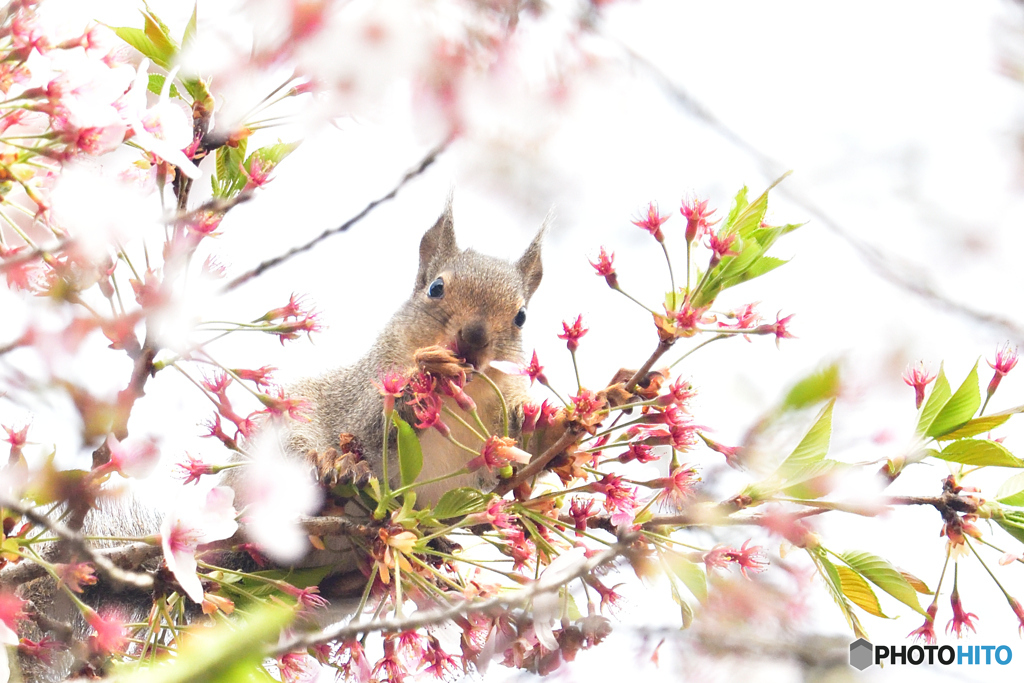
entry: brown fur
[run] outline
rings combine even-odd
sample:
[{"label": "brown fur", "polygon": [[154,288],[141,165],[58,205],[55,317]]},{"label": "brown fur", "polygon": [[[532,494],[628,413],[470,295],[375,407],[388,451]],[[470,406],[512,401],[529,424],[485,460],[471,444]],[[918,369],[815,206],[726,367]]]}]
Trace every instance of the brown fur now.
[{"label": "brown fur", "polygon": [[[527,304],[540,282],[542,274],[540,251],[543,228],[519,260],[512,262],[457,248],[450,200],[444,212],[420,241],[420,261],[413,291],[408,301],[397,311],[366,355],[357,364],[296,383],[290,390],[311,402],[312,418],[308,423],[296,423],[290,434],[289,451],[304,455],[312,451],[320,458],[331,448],[338,449],[340,434],[352,434],[375,476],[383,475],[383,399],[372,383],[388,370],[406,371],[413,366],[413,352],[425,346],[450,344],[469,329],[486,342],[473,352],[481,367],[491,360],[522,361],[521,330],[512,323],[520,308]],[[420,434],[425,457],[421,481],[461,469],[473,455],[457,448],[432,429]],[[527,384],[523,376],[510,376],[488,368],[487,375],[503,390],[514,426],[518,424],[521,406],[527,399]],[[500,425],[499,405],[490,386],[479,378],[469,381],[465,390],[474,398],[483,421],[496,433]],[[491,480],[473,474],[419,489],[418,503],[432,505],[446,490],[460,486],[488,486]],[[454,420],[444,419],[460,442],[477,448],[479,440]],[[438,277],[444,278],[444,298],[429,299],[426,288]],[[398,473],[392,438],[388,468],[390,476]]]}]

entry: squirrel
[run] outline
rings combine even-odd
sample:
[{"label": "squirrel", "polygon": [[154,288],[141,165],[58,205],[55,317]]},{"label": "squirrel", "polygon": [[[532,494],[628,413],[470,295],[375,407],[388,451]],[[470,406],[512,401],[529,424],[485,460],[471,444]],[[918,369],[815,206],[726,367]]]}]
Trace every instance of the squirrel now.
[{"label": "squirrel", "polygon": [[[524,376],[504,374],[489,366],[492,361],[522,362],[521,331],[526,319],[526,307],[542,279],[541,246],[544,226],[519,259],[511,262],[457,247],[450,196],[442,214],[420,240],[419,264],[411,296],[393,316],[368,352],[355,364],[296,382],[288,391],[309,401],[309,421],[293,421],[285,436],[286,454],[310,462],[322,487],[329,488],[345,477],[383,477],[384,398],[375,385],[388,370],[406,371],[415,365],[415,352],[423,347],[445,346],[478,373],[486,373],[504,395],[513,436],[517,437],[529,383]],[[424,481],[463,469],[472,455],[458,448],[434,429],[417,429],[424,457],[419,479]],[[88,628],[49,578],[26,585],[27,595],[53,624],[70,623],[79,638]],[[111,533],[107,526],[115,525],[114,535],[125,535],[123,527],[133,520],[135,536],[155,532],[159,525],[151,511],[133,503],[128,510],[94,511],[87,516],[84,531]],[[483,423],[496,434],[501,424],[500,404],[491,385],[468,372],[464,390],[475,402]],[[418,488],[417,505],[433,505],[446,490],[462,486],[488,488],[496,482],[485,468]],[[109,586],[92,586],[83,597],[93,605],[110,604],[141,617],[151,602],[147,596],[109,594]],[[27,656],[20,657],[23,676],[30,681],[61,681],[72,661],[67,655],[48,665]],[[302,565],[336,563],[339,570],[351,569],[350,547],[342,538],[339,546],[310,553]],[[245,499],[244,467],[226,470],[223,481]],[[450,426],[453,437],[464,443],[474,443],[468,428],[454,420]],[[398,461],[392,448],[388,470],[397,481]],[[409,410],[399,398],[398,412],[408,414]],[[34,626],[28,634],[38,639],[42,632]],[[353,471],[352,452],[362,456]]]},{"label": "squirrel", "polygon": [[[521,332],[526,320],[526,307],[542,279],[541,245],[544,226],[519,259],[511,262],[457,247],[450,196],[442,214],[420,240],[418,269],[410,298],[395,313],[368,352],[356,364],[297,382],[289,391],[309,401],[309,422],[294,422],[287,437],[287,450],[310,459],[321,482],[330,485],[341,467],[347,452],[359,452],[374,476],[383,477],[384,399],[375,384],[388,371],[405,371],[414,366],[414,353],[423,347],[445,346],[479,373],[486,373],[503,394],[515,434],[521,419],[521,407],[527,400],[527,380],[522,376],[506,374],[488,366],[493,361],[522,362]],[[433,429],[417,430],[424,456],[419,480],[424,481],[461,470],[473,456],[455,445]],[[496,482],[485,469],[417,487],[417,505],[433,505],[446,490],[462,486],[486,488]],[[500,418],[499,400],[490,384],[470,373],[464,389],[476,404],[483,423],[493,432],[497,432]],[[475,441],[468,428],[454,420],[449,426],[455,439],[469,445]],[[393,446],[387,471],[396,476],[399,470]],[[453,398],[444,397],[446,406],[456,409]]]}]

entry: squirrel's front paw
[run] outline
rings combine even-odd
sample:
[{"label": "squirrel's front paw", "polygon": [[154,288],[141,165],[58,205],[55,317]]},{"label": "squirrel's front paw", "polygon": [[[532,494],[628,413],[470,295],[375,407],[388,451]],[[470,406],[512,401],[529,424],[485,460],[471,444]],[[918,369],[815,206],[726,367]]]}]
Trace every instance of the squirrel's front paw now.
[{"label": "squirrel's front paw", "polygon": [[308,451],[308,458],[316,469],[318,480],[330,488],[342,484],[351,484],[357,487],[361,487],[367,484],[372,474],[369,466],[362,458],[352,436],[347,434],[342,434],[339,441],[340,449],[330,448],[323,452],[312,450]]}]

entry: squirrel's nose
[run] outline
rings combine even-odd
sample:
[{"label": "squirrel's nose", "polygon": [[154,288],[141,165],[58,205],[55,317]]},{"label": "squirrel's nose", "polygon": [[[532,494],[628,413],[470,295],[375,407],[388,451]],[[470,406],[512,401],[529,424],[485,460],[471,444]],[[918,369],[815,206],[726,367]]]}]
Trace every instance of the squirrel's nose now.
[{"label": "squirrel's nose", "polygon": [[458,348],[459,354],[472,364],[478,365],[481,358],[481,352],[487,348],[490,342],[487,326],[483,320],[474,320],[464,325],[459,331],[457,335]]}]

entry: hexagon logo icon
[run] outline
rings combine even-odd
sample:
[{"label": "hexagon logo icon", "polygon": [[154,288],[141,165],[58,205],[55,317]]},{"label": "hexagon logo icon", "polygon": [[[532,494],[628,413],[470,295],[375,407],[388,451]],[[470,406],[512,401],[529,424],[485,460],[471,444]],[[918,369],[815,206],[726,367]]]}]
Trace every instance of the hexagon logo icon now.
[{"label": "hexagon logo icon", "polygon": [[863,637],[850,644],[850,657],[849,661],[850,665],[859,670],[862,671],[873,664],[873,645]]}]

